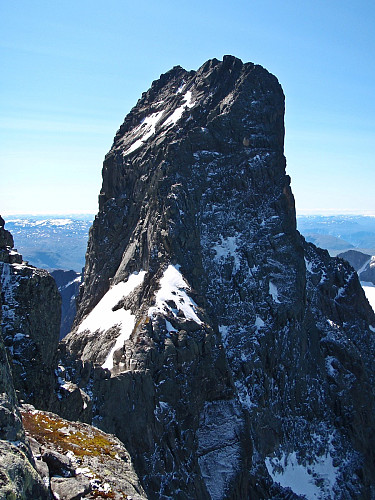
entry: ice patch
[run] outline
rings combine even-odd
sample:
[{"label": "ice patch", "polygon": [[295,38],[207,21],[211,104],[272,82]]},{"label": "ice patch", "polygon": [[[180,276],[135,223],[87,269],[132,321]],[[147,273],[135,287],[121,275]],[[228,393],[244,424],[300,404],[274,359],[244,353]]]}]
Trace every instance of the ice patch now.
[{"label": "ice patch", "polygon": [[99,331],[106,331],[115,326],[120,326],[120,334],[115,344],[109,353],[105,362],[101,367],[110,369],[114,366],[112,357],[114,352],[122,346],[124,342],[130,335],[134,327],[135,320],[135,316],[131,314],[131,311],[120,308],[114,311],[113,308],[118,304],[120,300],[129,295],[136,287],[142,283],[146,272],[141,270],[141,272],[132,274],[126,282],[121,282],[111,287],[101,300],[81,323],[76,333],[81,333],[87,329],[92,333]]},{"label": "ice patch", "polygon": [[272,297],[275,303],[281,303],[278,297],[278,289],[275,284],[270,281],[269,282],[269,293]]},{"label": "ice patch", "polygon": [[[197,306],[191,298],[187,295],[186,290],[189,290],[190,288],[177,268],[173,265],[169,265],[160,281],[160,288],[157,292],[155,298],[156,302],[154,306],[149,309],[148,314],[151,318],[158,314],[172,313],[175,318],[181,311],[186,319],[192,320],[198,324],[203,324],[196,314]],[[167,303],[172,301],[176,305],[176,309]]]},{"label": "ice patch", "polygon": [[333,465],[333,460],[331,454],[332,446],[330,442],[330,447],[328,451],[325,455],[315,457],[315,461],[311,464],[302,465],[298,462],[296,452],[289,454],[283,453],[280,459],[267,457],[265,462],[268,472],[274,481],[278,483],[284,488],[290,488],[295,494],[303,496],[308,500],[322,499],[335,499],[333,488],[337,480],[336,479],[338,468]]},{"label": "ice patch", "polygon": [[235,271],[239,270],[240,266],[240,260],[238,254],[238,249],[237,238],[236,236],[224,238],[220,235],[221,243],[214,246],[213,248],[217,254],[214,258],[215,261],[218,262],[222,261],[231,256],[234,260],[234,269]]}]

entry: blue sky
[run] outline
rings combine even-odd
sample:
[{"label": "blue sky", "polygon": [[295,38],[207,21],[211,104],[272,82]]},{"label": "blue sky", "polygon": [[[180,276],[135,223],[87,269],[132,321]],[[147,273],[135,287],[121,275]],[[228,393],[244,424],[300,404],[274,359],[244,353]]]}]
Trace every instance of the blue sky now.
[{"label": "blue sky", "polygon": [[81,0],[58,2],[39,0],[0,0],[0,213],[43,213],[96,212],[101,180],[102,162],[123,119],[152,81],[175,65],[195,70],[208,59],[229,54],[260,64],[278,77],[286,96],[286,134],[285,151],[298,213],[375,213],[375,63],[375,4],[372,0],[340,1],[203,0],[178,3],[164,0],[156,2],[117,0]]}]

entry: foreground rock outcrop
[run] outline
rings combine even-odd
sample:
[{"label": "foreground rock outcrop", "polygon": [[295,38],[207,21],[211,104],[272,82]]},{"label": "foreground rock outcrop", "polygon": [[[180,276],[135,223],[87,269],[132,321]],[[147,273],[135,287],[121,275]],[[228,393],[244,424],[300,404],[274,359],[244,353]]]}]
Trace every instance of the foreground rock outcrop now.
[{"label": "foreground rock outcrop", "polygon": [[276,78],[259,66],[226,55],[222,61],[210,60],[195,72],[176,67],[156,80],[125,119],[104,162],[99,210],[90,233],[84,278],[74,330],[62,342],[67,376],[91,395],[93,423],[118,436],[128,449],[147,495],[154,499],[293,498],[374,498],[375,492],[374,316],[351,266],[306,242],[296,230],[294,202],[283,152],[284,128],[284,95]]},{"label": "foreground rock outcrop", "polygon": [[22,409],[22,414],[27,437],[30,443],[36,466],[45,484],[49,486],[54,498],[69,500],[81,498],[106,498],[142,500],[146,497],[133,468],[129,454],[120,441],[113,436],[104,433],[96,428],[86,424],[68,421],[55,414],[38,410],[26,404]]}]

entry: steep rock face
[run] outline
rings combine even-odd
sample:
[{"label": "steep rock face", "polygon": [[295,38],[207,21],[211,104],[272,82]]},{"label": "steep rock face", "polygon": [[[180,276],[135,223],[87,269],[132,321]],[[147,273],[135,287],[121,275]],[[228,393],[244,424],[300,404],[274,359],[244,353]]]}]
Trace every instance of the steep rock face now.
[{"label": "steep rock face", "polygon": [[[48,493],[34,467],[30,451],[25,442],[25,436],[14,387],[10,368],[0,326],[0,498],[9,498],[26,499],[31,498],[43,500],[49,498]],[[9,232],[4,229],[4,221],[0,216],[0,251],[5,255],[5,248],[13,246],[13,240]],[[1,319],[1,299],[0,301],[0,321]],[[3,290],[0,284],[0,293]]]},{"label": "steep rock face", "polygon": [[127,446],[150,498],[295,498],[303,493],[310,498],[370,498],[374,493],[374,342],[375,318],[352,268],[305,241],[296,230],[294,203],[283,155],[284,121],[284,95],[276,78],[260,67],[226,55],[222,61],[210,60],[194,73],[176,67],[155,81],[126,118],[104,163],[98,214],[90,232],[84,279],[75,327],[63,342],[68,355],[81,359],[72,372],[77,382],[92,392],[94,422],[105,430],[115,433]]},{"label": "steep rock face", "polygon": [[54,391],[55,379],[54,371],[56,364],[56,354],[59,337],[60,309],[61,302],[54,279],[45,271],[30,266],[22,260],[22,256],[13,248],[13,239],[8,231],[4,230],[4,222],[1,218],[0,235],[0,275],[2,306],[2,329],[5,347],[7,348],[12,369],[14,385],[18,394],[19,398],[43,408],[48,408]]},{"label": "steep rock face", "polygon": [[78,294],[80,285],[82,278],[82,274],[72,270],[67,271],[63,270],[55,270],[50,273],[56,283],[61,296],[62,303],[61,312],[60,339],[61,339],[70,332],[76,312],[76,298]]}]

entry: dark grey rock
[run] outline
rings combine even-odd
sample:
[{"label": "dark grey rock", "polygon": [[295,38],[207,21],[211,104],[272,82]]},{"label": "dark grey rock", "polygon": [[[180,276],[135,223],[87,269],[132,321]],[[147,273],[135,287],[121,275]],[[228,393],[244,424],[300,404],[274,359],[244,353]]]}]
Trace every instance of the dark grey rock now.
[{"label": "dark grey rock", "polygon": [[54,476],[71,477],[75,475],[75,469],[72,467],[70,459],[66,456],[56,451],[50,450],[45,450],[42,455],[42,459],[47,465],[49,469],[50,476]]},{"label": "dark grey rock", "polygon": [[364,282],[370,282],[374,284],[375,286],[375,256],[372,256],[370,260],[366,266],[360,274],[360,280]]},{"label": "dark grey rock", "polygon": [[60,270],[51,271],[51,275],[55,280],[62,299],[61,308],[60,340],[70,332],[76,312],[76,298],[78,295],[80,285],[82,277],[81,273],[72,270],[68,271]]},{"label": "dark grey rock", "polygon": [[5,223],[4,219],[0,216],[0,250],[8,250],[13,248],[14,244],[13,238],[11,234],[8,230],[5,229]]},{"label": "dark grey rock", "polygon": [[23,450],[19,445],[17,446],[12,442],[0,440],[0,499],[35,500],[46,500],[51,498],[49,493],[43,483],[41,478],[33,466],[28,455],[26,445]]},{"label": "dark grey rock", "polygon": [[[1,326],[0,327],[0,498],[27,500],[31,498],[38,500],[48,500],[50,496],[41,478],[35,468],[30,449],[25,442],[25,436],[18,404],[7,354],[3,341]],[[12,243],[10,237],[4,234],[2,219],[0,217],[0,240]],[[2,300],[0,300],[0,323],[2,314]],[[2,284],[0,284],[1,299],[3,294]]]},{"label": "dark grey rock", "polygon": [[[2,328],[4,343],[7,350],[13,376],[13,383],[20,399],[34,404],[42,408],[48,408],[54,398],[54,388],[56,381],[54,372],[57,365],[56,355],[59,337],[60,311],[60,297],[55,282],[48,272],[33,267],[22,261],[22,256],[9,246],[4,247],[0,257],[0,277],[2,308]],[[0,226],[0,241],[12,243],[11,237],[7,236],[4,228]]]},{"label": "dark grey rock", "polygon": [[284,129],[284,95],[276,78],[261,67],[226,55],[222,61],[209,60],[197,72],[175,67],[151,85],[125,119],[103,164],[103,183],[99,199],[100,208],[90,232],[84,277],[74,329],[62,342],[70,379],[92,394],[94,423],[104,430],[116,434],[127,447],[149,498],[191,498],[232,499],[296,498],[302,493],[280,478],[290,478],[293,470],[299,470],[308,488],[323,498],[371,498],[375,489],[374,392],[375,319],[352,266],[305,241],[296,230],[295,208],[283,151]]},{"label": "dark grey rock", "polygon": [[354,268],[358,272],[359,278],[362,282],[369,282],[375,284],[375,257],[358,251],[349,251],[338,255],[338,257],[342,258],[349,262]]},{"label": "dark grey rock", "polygon": [[356,250],[350,250],[345,252],[344,252],[337,255],[337,257],[339,257],[349,262],[357,272],[358,271],[370,260],[371,257],[372,256]]}]

